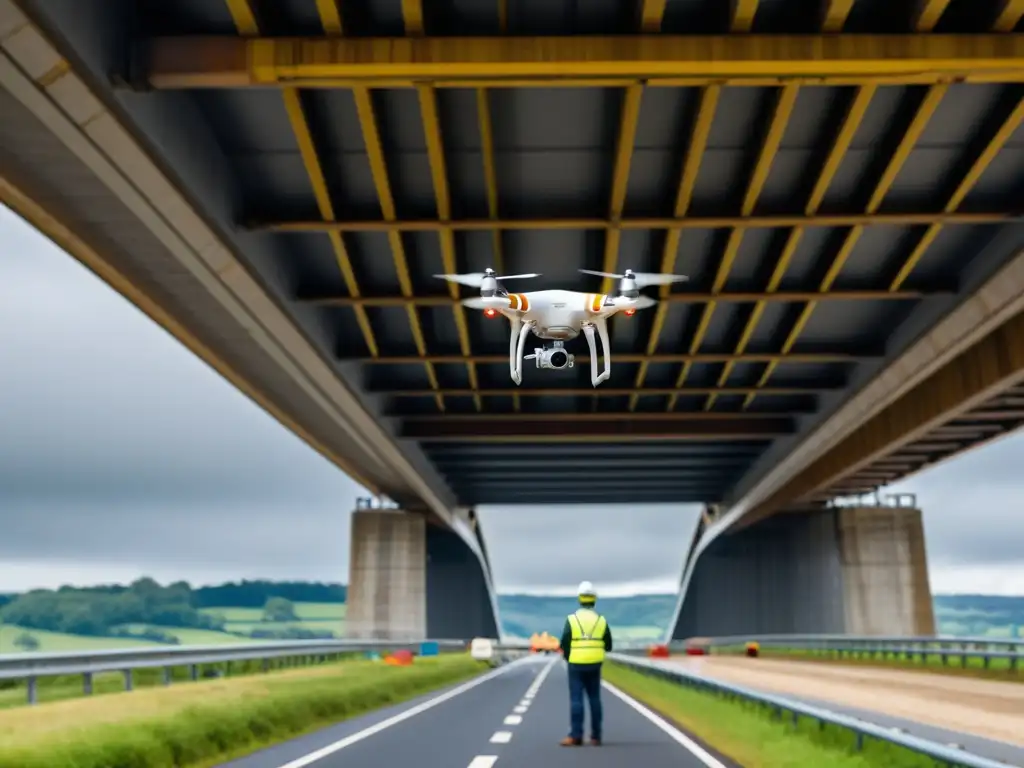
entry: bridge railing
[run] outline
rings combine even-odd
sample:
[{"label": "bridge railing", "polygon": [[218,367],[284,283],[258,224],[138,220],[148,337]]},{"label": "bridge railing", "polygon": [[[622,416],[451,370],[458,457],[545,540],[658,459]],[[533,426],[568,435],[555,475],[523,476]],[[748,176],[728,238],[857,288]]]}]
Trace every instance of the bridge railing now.
[{"label": "bridge railing", "polygon": [[760,635],[753,634],[708,638],[695,638],[670,644],[671,649],[680,649],[688,645],[699,645],[713,652],[727,652],[741,649],[749,642],[757,642],[762,649],[803,652],[839,658],[847,657],[862,658],[939,660],[943,665],[948,665],[951,659],[959,661],[960,665],[966,667],[971,660],[979,660],[986,669],[995,660],[1006,660],[1013,671],[1024,665],[1024,638],[1017,639],[929,636],[911,637],[889,636],[799,635]]},{"label": "bridge railing", "polygon": [[125,690],[133,690],[133,671],[147,669],[163,669],[163,684],[168,685],[172,682],[171,670],[187,666],[192,680],[197,680],[202,666],[262,660],[264,670],[269,669],[271,662],[322,663],[348,654],[369,652],[418,651],[426,643],[435,642],[440,653],[466,650],[468,642],[461,640],[426,640],[402,641],[337,639],[333,640],[305,640],[198,646],[172,646],[51,653],[0,654],[0,681],[27,681],[28,704],[37,702],[39,678],[79,675],[83,678],[83,692],[87,695],[92,693],[94,674],[120,671],[124,677]]},{"label": "bridge railing", "polygon": [[801,719],[814,721],[821,726],[828,725],[848,731],[853,734],[855,750],[861,751],[867,738],[895,745],[952,766],[962,766],[966,768],[1007,768],[1007,764],[967,752],[959,748],[924,739],[851,717],[782,697],[719,681],[681,668],[623,653],[611,653],[609,659],[633,670],[708,693],[758,704],[771,710],[777,719],[787,718],[795,728]]}]

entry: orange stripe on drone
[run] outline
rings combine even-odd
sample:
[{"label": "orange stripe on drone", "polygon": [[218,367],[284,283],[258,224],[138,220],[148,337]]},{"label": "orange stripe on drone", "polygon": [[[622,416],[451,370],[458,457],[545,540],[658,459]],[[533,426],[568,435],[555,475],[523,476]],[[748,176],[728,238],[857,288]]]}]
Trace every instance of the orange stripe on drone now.
[{"label": "orange stripe on drone", "polygon": [[509,304],[509,308],[517,311],[520,307],[520,300],[519,295],[515,294],[508,294]]},{"label": "orange stripe on drone", "polygon": [[524,294],[516,294],[520,302],[520,307],[521,311],[525,312],[529,310],[529,302],[528,297]]},{"label": "orange stripe on drone", "polygon": [[596,313],[600,312],[604,302],[605,296],[601,295],[593,295],[592,304],[591,302],[592,311]]}]

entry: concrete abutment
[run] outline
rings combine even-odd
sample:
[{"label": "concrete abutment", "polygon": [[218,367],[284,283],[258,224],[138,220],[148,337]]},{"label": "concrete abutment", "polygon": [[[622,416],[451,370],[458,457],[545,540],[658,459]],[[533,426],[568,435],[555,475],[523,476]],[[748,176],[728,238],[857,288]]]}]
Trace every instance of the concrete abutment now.
[{"label": "concrete abutment", "polygon": [[739,531],[719,536],[700,554],[672,633],[672,639],[749,634],[931,635],[935,630],[921,512],[913,507],[837,507],[797,512],[783,512]]},{"label": "concrete abutment", "polygon": [[[485,564],[458,533],[432,521],[425,515],[390,509],[359,509],[352,514],[346,634],[349,638],[402,640],[423,638],[468,640],[474,637],[499,637]],[[477,526],[476,537],[482,543],[482,535]]]}]

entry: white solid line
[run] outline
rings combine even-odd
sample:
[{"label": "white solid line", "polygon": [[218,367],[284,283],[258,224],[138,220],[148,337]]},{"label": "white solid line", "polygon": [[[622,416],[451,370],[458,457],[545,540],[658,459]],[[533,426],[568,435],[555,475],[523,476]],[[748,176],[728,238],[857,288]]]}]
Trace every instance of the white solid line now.
[{"label": "white solid line", "polygon": [[523,719],[521,715],[513,714],[506,717],[503,722],[504,725],[517,725],[521,724]]},{"label": "white solid line", "polygon": [[517,666],[517,662],[512,662],[464,684],[410,708],[394,716],[304,756],[279,766],[279,768],[304,768],[326,757],[439,705],[497,677]]},{"label": "white solid line", "polygon": [[614,686],[607,682],[602,682],[603,686],[611,693],[621,700],[662,731],[692,754],[708,768],[726,768],[728,767],[683,733],[643,705]]},{"label": "white solid line", "polygon": [[513,712],[517,714],[524,714],[528,711],[528,707],[520,705],[513,708]]},{"label": "white solid line", "polygon": [[494,764],[498,761],[498,756],[476,756],[469,764],[468,768],[493,768]]},{"label": "white solid line", "polygon": [[512,732],[506,731],[498,731],[493,734],[490,740],[491,743],[506,744],[510,742],[512,737]]}]

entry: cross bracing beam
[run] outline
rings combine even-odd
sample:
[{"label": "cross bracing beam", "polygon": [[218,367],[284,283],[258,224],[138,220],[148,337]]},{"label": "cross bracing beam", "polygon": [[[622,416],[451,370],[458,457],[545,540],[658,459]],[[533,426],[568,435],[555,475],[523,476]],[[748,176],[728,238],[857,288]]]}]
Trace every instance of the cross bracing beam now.
[{"label": "cross bracing beam", "polygon": [[426,81],[435,87],[589,85],[624,85],[643,80],[647,86],[807,84],[820,85],[877,83],[1024,82],[1024,40],[1020,36],[993,34],[955,35],[788,35],[626,36],[343,39],[299,38],[165,37],[148,41],[140,53],[149,86],[156,89],[274,87],[409,87]]},{"label": "cross bracing beam", "polygon": [[[760,412],[756,413],[701,412],[689,413],[680,412],[666,413],[644,413],[619,412],[609,413],[540,413],[527,415],[532,418],[542,418],[549,421],[576,422],[615,420],[632,421],[732,421],[738,418],[747,420],[778,419],[780,414]],[[405,421],[426,424],[445,424],[457,421],[471,421],[477,423],[500,423],[519,420],[525,416],[511,413],[488,414],[447,414],[443,416],[414,414],[397,416]]]},{"label": "cross bracing beam", "polygon": [[[788,364],[852,363],[881,358],[881,354],[832,352],[811,352],[782,355],[778,353],[746,353],[739,355],[728,353],[699,353],[692,355],[685,353],[659,353],[650,355],[612,351],[613,359],[618,362],[631,363],[646,361],[653,363],[676,363],[690,361],[697,363],[719,363],[735,360],[739,362],[770,362],[776,360]],[[466,358],[460,355],[429,354],[424,359],[414,355],[392,355],[369,358],[361,357],[349,357],[341,359],[372,365],[399,365],[416,364],[426,359],[434,363],[462,364]],[[473,362],[495,364],[508,362],[508,352],[497,354],[473,354],[470,358]]]},{"label": "cross bracing beam", "polygon": [[573,488],[555,488],[535,490],[524,487],[504,490],[481,488],[470,493],[467,498],[475,505],[557,504],[562,505],[608,503],[634,504],[639,503],[716,503],[722,499],[722,489],[682,489],[676,490],[646,489],[628,486],[615,489],[596,489],[591,491]]},{"label": "cross bracing beam", "polygon": [[681,213],[673,217],[624,217],[620,219],[573,217],[550,218],[440,219],[319,221],[314,220],[250,221],[243,226],[247,231],[280,233],[337,232],[410,232],[542,230],[646,230],[653,229],[674,231],[698,229],[764,229],[793,227],[912,226],[936,224],[955,225],[999,224],[1023,220],[1024,216],[1016,211],[977,211],[973,212],[921,212],[777,214],[702,216],[686,216]]},{"label": "cross bracing beam", "polygon": [[[549,464],[546,471],[530,470],[499,471],[493,470],[478,470],[471,466],[449,472],[448,477],[456,483],[485,482],[499,482],[511,480],[522,480],[550,476],[553,471],[558,478],[569,480],[575,479],[587,481],[595,479],[596,469],[593,465],[589,469],[581,467],[571,470],[562,466]],[[709,465],[703,468],[692,467],[687,469],[662,468],[661,470],[632,470],[624,472],[606,468],[600,468],[600,478],[619,481],[633,479],[638,481],[648,479],[684,480],[691,481],[705,479],[719,481],[726,481],[734,477],[735,472],[721,472]]]},{"label": "cross bracing beam", "polygon": [[561,471],[584,471],[592,473],[599,464],[603,467],[605,462],[614,463],[616,470],[633,472],[643,470],[663,472],[712,471],[739,471],[749,465],[749,460],[724,457],[710,458],[651,458],[639,459],[619,458],[601,459],[567,456],[554,464],[549,460],[532,459],[528,457],[503,459],[435,459],[434,463],[444,474],[455,474],[461,471],[467,472],[521,473],[550,471],[554,465]]},{"label": "cross bracing beam", "polygon": [[574,424],[571,431],[561,432],[552,429],[550,420],[523,414],[517,421],[455,420],[429,424],[408,421],[401,426],[400,437],[412,439],[471,441],[538,440],[558,441],[605,438],[614,439],[763,439],[794,433],[794,420],[785,417],[751,420],[747,419],[638,421],[606,420],[597,419]]},{"label": "cross bracing beam", "polygon": [[937,453],[956,452],[964,446],[960,441],[936,442],[933,436],[944,424],[984,404],[999,393],[1020,385],[1024,380],[1024,312],[1012,317],[955,358],[951,360],[866,422],[783,486],[756,508],[751,516],[743,520],[745,524],[833,485],[888,456],[899,455],[899,449],[906,447],[916,452]]},{"label": "cross bracing beam", "polygon": [[480,459],[492,458],[513,461],[520,459],[531,459],[572,456],[600,461],[615,461],[621,459],[669,459],[682,460],[699,458],[705,460],[709,458],[735,460],[740,458],[755,459],[770,441],[767,437],[759,444],[741,443],[731,445],[715,442],[696,443],[684,440],[674,444],[664,442],[656,444],[608,442],[600,445],[581,439],[571,445],[554,445],[539,440],[535,443],[504,446],[469,443],[460,446],[449,442],[434,442],[428,438],[423,441],[423,446],[433,461],[474,461]]},{"label": "cross bracing beam", "polygon": [[[634,388],[612,388],[608,387],[588,388],[513,388],[462,389],[448,388],[439,391],[442,396],[452,397],[458,396],[507,397],[514,395],[521,397],[584,396],[615,397],[632,394],[638,391]],[[663,395],[668,396],[707,395],[713,393],[724,395],[746,395],[756,391],[761,396],[785,396],[815,394],[824,391],[841,389],[843,387],[817,383],[812,386],[764,388],[756,390],[752,387],[726,387],[722,388],[710,387],[660,388],[649,387],[639,391],[644,395]],[[438,391],[417,389],[390,389],[376,387],[368,391],[373,394],[386,395],[390,397],[403,398],[432,396]]]},{"label": "cross bracing beam", "polygon": [[[822,293],[810,291],[791,291],[768,293],[763,292],[681,293],[670,294],[661,300],[668,303],[698,303],[702,304],[767,302],[786,303],[816,301],[887,301],[892,300],[903,301],[952,295],[955,291],[926,291],[847,290]],[[346,297],[338,296],[301,298],[300,303],[323,306],[364,307],[449,306],[460,307],[460,299],[449,296],[428,296],[420,295],[398,296],[364,296]]]}]

